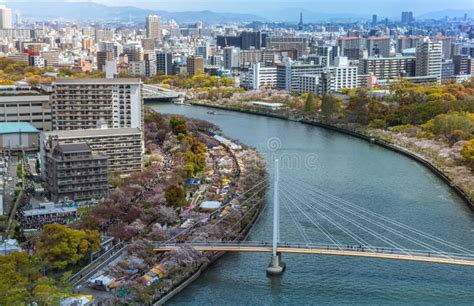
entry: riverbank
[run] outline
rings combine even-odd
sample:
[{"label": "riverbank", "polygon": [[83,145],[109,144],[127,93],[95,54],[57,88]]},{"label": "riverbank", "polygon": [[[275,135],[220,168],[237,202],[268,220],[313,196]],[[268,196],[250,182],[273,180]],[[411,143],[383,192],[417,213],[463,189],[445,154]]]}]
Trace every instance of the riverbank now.
[{"label": "riverbank", "polygon": [[365,130],[352,130],[342,127],[311,120],[297,119],[292,119],[291,114],[288,113],[282,114],[277,113],[277,111],[265,111],[261,109],[218,105],[206,102],[207,101],[193,101],[191,104],[197,106],[203,106],[218,109],[235,111],[243,113],[260,115],[285,120],[298,121],[302,123],[328,129],[358,138],[380,146],[408,157],[427,167],[431,172],[448,184],[453,191],[460,196],[467,205],[474,211],[474,198],[469,191],[465,190],[462,186],[459,186],[450,175],[432,163],[427,157],[396,144],[390,142],[386,139],[379,138],[374,134],[367,134]]}]

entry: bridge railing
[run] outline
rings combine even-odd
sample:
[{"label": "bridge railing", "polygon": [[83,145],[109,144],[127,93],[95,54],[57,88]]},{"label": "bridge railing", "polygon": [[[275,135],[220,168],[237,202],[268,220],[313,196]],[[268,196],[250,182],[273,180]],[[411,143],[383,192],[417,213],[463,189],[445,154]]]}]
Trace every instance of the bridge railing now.
[{"label": "bridge railing", "polygon": [[[317,250],[323,250],[345,252],[359,252],[401,255],[407,255],[421,257],[427,257],[474,261],[474,254],[467,254],[447,252],[437,252],[420,250],[400,249],[361,245],[341,245],[325,244],[284,242],[278,244],[278,248]],[[196,246],[200,247],[208,246],[214,248],[230,247],[235,248],[253,248],[257,247],[264,248],[266,247],[271,248],[271,242],[259,241],[248,241],[236,242],[214,241],[188,242],[168,242],[164,243],[160,242],[153,242],[154,246],[168,248],[183,246],[188,246],[192,247]]]}]

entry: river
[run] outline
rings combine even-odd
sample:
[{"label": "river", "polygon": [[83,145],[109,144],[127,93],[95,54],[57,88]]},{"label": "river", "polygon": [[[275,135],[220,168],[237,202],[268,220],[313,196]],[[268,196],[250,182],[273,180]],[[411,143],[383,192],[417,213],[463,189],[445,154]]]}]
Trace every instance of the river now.
[{"label": "river", "polygon": [[[466,248],[474,249],[474,214],[460,198],[442,181],[425,168],[407,157],[355,138],[304,124],[260,116],[220,110],[214,115],[206,113],[210,109],[203,107],[156,103],[148,105],[159,112],[177,114],[209,121],[219,126],[225,135],[257,148],[270,162],[275,155],[297,156],[304,161],[311,160],[311,166],[282,166],[281,177],[298,180],[358,205]],[[287,266],[284,276],[268,278],[265,271],[271,256],[267,253],[228,253],[210,267],[200,278],[171,300],[169,305],[271,305],[346,304],[407,304],[472,305],[474,301],[474,268],[439,264],[359,258],[285,254],[283,258]],[[252,241],[271,241],[272,229],[272,207],[265,210],[247,238]],[[281,216],[281,241],[304,241],[283,206]],[[310,222],[301,217],[301,223],[313,242],[328,243]],[[311,199],[310,192],[294,189],[287,192]],[[337,229],[328,228],[333,235],[338,235]],[[375,239],[366,233],[368,240]],[[270,195],[266,202],[271,205]]]}]

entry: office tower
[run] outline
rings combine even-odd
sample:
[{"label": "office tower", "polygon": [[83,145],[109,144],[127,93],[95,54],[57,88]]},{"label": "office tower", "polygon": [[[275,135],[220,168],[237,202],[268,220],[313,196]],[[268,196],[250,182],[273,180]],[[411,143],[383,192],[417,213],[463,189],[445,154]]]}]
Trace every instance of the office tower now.
[{"label": "office tower", "polygon": [[425,38],[418,43],[416,51],[416,66],[415,70],[416,76],[427,76],[436,77],[439,83],[441,80],[441,74],[442,52],[442,46],[441,42],[434,42],[427,38]]},{"label": "office tower", "polygon": [[452,79],[455,74],[455,66],[453,60],[442,61],[441,77],[441,81],[444,82],[449,80]]},{"label": "office tower", "polygon": [[8,8],[4,5],[0,5],[0,29],[11,29],[12,27],[12,13],[11,8]]},{"label": "office tower", "polygon": [[406,36],[402,36],[398,38],[397,43],[396,49],[397,53],[402,53],[403,51],[404,50],[413,48],[417,48],[416,47],[418,43],[419,37],[415,37],[411,36],[407,37]]},{"label": "office tower", "polygon": [[218,35],[216,39],[216,45],[219,47],[223,48],[232,46],[235,47],[242,48],[242,37],[240,36],[226,36]]},{"label": "office tower", "polygon": [[376,25],[377,23],[377,15],[375,14],[373,15],[372,16],[372,25]]},{"label": "office tower", "polygon": [[223,49],[223,60],[224,64],[223,65],[225,69],[236,69],[240,67],[240,49],[236,47],[227,47]]},{"label": "office tower", "polygon": [[131,62],[138,61],[142,61],[144,53],[143,52],[143,48],[139,42],[130,42],[123,45],[123,54],[126,54],[128,57],[128,61]]},{"label": "office tower", "polygon": [[123,46],[116,42],[102,41],[99,44],[99,50],[102,51],[108,51],[113,52],[113,57],[116,58],[117,58],[122,54],[123,50]]},{"label": "office tower", "polygon": [[266,38],[266,48],[269,49],[282,50],[286,51],[291,50],[297,50],[297,59],[304,55],[308,55],[309,51],[307,38],[295,37],[270,37],[272,36]]},{"label": "office tower", "polygon": [[106,62],[109,61],[113,60],[113,53],[110,51],[98,51],[96,55],[97,63],[97,68],[99,71],[103,71],[105,66]]},{"label": "office tower", "polygon": [[415,68],[416,56],[395,56],[393,57],[373,57],[363,58],[359,60],[359,74],[364,75],[368,75],[372,73],[375,76],[379,79],[391,79],[400,77],[404,76],[409,77],[415,76]]},{"label": "office tower", "polygon": [[365,44],[365,39],[353,36],[352,36],[348,37],[342,37],[338,39],[338,45],[340,48],[340,52],[341,56],[345,56],[346,57],[350,60],[358,60],[360,57],[361,51]]},{"label": "office tower", "polygon": [[195,49],[195,55],[203,57],[205,63],[207,63],[207,62],[209,55],[209,47],[206,43],[205,45],[199,46],[198,45]]},{"label": "office tower", "polygon": [[52,201],[57,202],[66,198],[70,200],[77,201],[106,198],[108,195],[108,176],[107,156],[99,155],[93,153],[89,145],[82,143],[76,144],[57,144],[52,152],[46,156],[45,175],[46,188],[50,194]]},{"label": "office tower", "polygon": [[157,70],[157,74],[166,75],[173,75],[173,66],[172,53],[162,52],[158,52],[156,55]]},{"label": "office tower", "polygon": [[243,31],[240,36],[241,38],[241,49],[244,50],[248,50],[253,48],[256,49],[260,49],[261,45],[261,33],[259,32],[253,32]]},{"label": "office tower", "polygon": [[110,128],[138,128],[143,131],[143,107],[142,84],[141,80],[132,78],[106,79],[99,79],[57,79],[53,82],[52,105],[52,121],[53,130],[71,130],[96,128],[98,123],[100,122]]},{"label": "office tower", "polygon": [[325,63],[325,65],[332,66],[334,65],[336,57],[340,56],[340,50],[339,46],[319,46],[317,47],[316,48],[316,52],[318,56],[326,58]]},{"label": "office tower", "polygon": [[202,57],[198,56],[191,56],[187,58],[187,72],[189,76],[193,76],[204,72],[204,60]]},{"label": "office tower", "polygon": [[413,12],[409,11],[406,11],[401,13],[401,22],[404,24],[411,24],[414,20],[413,16]]},{"label": "office tower", "polygon": [[260,50],[251,49],[253,50],[240,50],[239,55],[239,63],[240,67],[250,67],[252,64],[262,62],[262,56],[263,52]]},{"label": "office tower", "polygon": [[473,69],[472,64],[474,62],[470,56],[462,54],[458,55],[453,56],[454,71],[454,75],[462,75],[471,74],[473,73]]},{"label": "office tower", "polygon": [[147,38],[153,39],[159,41],[163,40],[162,39],[161,30],[160,17],[155,15],[151,15],[147,17],[146,18],[146,32]]},{"label": "office tower", "polygon": [[366,39],[368,54],[370,56],[375,56],[388,57],[390,56],[391,42],[391,41],[390,37],[370,37]]},{"label": "office tower", "polygon": [[443,60],[447,60],[452,58],[452,52],[453,48],[452,46],[455,42],[455,38],[453,37],[442,36],[438,36],[432,39],[435,41],[437,41],[441,42],[442,46],[442,48]]}]

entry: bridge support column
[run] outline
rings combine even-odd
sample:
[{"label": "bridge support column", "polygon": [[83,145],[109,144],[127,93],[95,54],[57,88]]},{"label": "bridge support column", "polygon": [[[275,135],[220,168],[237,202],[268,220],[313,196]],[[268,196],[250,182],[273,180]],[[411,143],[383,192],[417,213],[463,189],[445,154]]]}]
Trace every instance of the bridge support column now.
[{"label": "bridge support column", "polygon": [[278,255],[272,255],[271,261],[268,267],[267,268],[267,275],[271,275],[269,276],[276,275],[282,275],[286,267],[286,265],[282,260],[282,255],[279,251],[277,254]]}]

